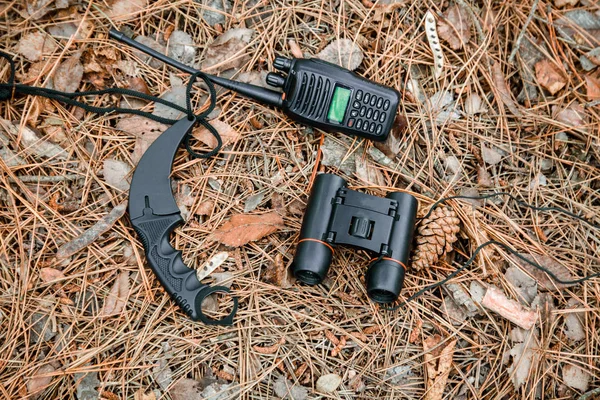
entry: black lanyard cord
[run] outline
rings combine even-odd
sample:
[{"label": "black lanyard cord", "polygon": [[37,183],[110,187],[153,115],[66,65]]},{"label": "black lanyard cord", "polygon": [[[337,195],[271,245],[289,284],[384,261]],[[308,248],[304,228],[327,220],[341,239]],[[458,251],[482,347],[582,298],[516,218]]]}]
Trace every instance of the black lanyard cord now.
[{"label": "black lanyard cord", "polygon": [[[99,90],[71,93],[64,92],[42,87],[37,87],[15,83],[15,75],[16,69],[15,64],[10,55],[0,50],[0,57],[8,61],[10,68],[9,77],[7,83],[0,83],[0,101],[13,99],[18,94],[44,97],[84,109],[85,111],[100,115],[104,115],[110,113],[139,115],[164,124],[175,124],[177,120],[165,118],[144,111],[113,106],[104,107],[92,106],[75,98],[90,96],[98,96],[108,94],[123,95],[162,104],[186,114],[190,120],[194,119],[211,133],[217,141],[217,145],[211,150],[206,153],[197,153],[191,147],[189,134],[185,137],[184,142],[186,149],[193,158],[208,158],[218,153],[222,145],[222,140],[216,129],[206,120],[206,116],[214,109],[217,100],[214,85],[205,74],[199,71],[190,76],[186,89],[186,109],[172,102],[150,95],[128,89],[118,88],[110,88]],[[204,81],[208,89],[209,95],[209,105],[206,110],[198,114],[194,114],[191,102],[191,94],[194,84],[198,78]]]}]

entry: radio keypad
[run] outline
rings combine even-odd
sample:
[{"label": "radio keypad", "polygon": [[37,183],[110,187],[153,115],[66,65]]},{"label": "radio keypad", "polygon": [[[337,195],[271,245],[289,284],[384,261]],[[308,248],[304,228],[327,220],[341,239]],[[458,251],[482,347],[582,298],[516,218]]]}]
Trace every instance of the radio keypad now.
[{"label": "radio keypad", "polygon": [[380,135],[383,130],[383,124],[388,116],[386,112],[390,106],[390,101],[378,96],[361,90],[357,90],[354,95],[349,118],[346,125],[351,128],[374,134]]}]

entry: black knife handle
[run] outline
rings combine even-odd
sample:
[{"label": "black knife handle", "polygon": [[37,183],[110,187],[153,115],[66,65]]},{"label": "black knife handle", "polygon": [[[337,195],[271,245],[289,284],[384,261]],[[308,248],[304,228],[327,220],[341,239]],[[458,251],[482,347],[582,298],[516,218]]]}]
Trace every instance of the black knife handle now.
[{"label": "black knife handle", "polygon": [[192,320],[203,322],[212,325],[231,325],[238,306],[238,299],[233,297],[233,308],[230,314],[223,318],[218,320],[210,318],[202,312],[202,301],[209,295],[216,292],[230,293],[230,289],[220,286],[212,287],[201,283],[197,278],[196,271],[186,266],[182,260],[180,251],[173,248],[169,241],[170,235],[175,228],[183,222],[179,213],[167,215],[155,215],[150,208],[145,208],[142,216],[131,221],[143,244],[148,262],[150,266],[167,292]]}]

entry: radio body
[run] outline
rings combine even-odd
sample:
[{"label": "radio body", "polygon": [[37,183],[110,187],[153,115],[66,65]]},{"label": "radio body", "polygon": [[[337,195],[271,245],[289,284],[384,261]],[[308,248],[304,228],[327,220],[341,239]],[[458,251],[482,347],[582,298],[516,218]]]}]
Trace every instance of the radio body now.
[{"label": "radio body", "polygon": [[399,94],[396,90],[370,81],[351,71],[318,59],[291,59],[276,57],[274,67],[288,76],[274,72],[267,74],[267,83],[272,86],[282,88],[284,94],[281,108],[293,119],[329,132],[335,131],[350,135],[359,136],[375,141],[384,141],[389,134],[398,108]]}]

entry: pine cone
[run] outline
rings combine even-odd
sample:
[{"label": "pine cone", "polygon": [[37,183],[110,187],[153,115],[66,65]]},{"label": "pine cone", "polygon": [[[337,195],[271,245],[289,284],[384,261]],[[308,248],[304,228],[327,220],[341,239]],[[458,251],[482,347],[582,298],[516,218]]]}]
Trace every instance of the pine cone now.
[{"label": "pine cone", "polygon": [[460,229],[459,225],[460,221],[454,211],[446,207],[438,207],[432,212],[430,216],[422,221],[417,231],[416,243],[417,243],[413,256],[412,266],[416,271],[435,265],[441,257],[453,249],[452,245],[457,239],[456,235]]}]

